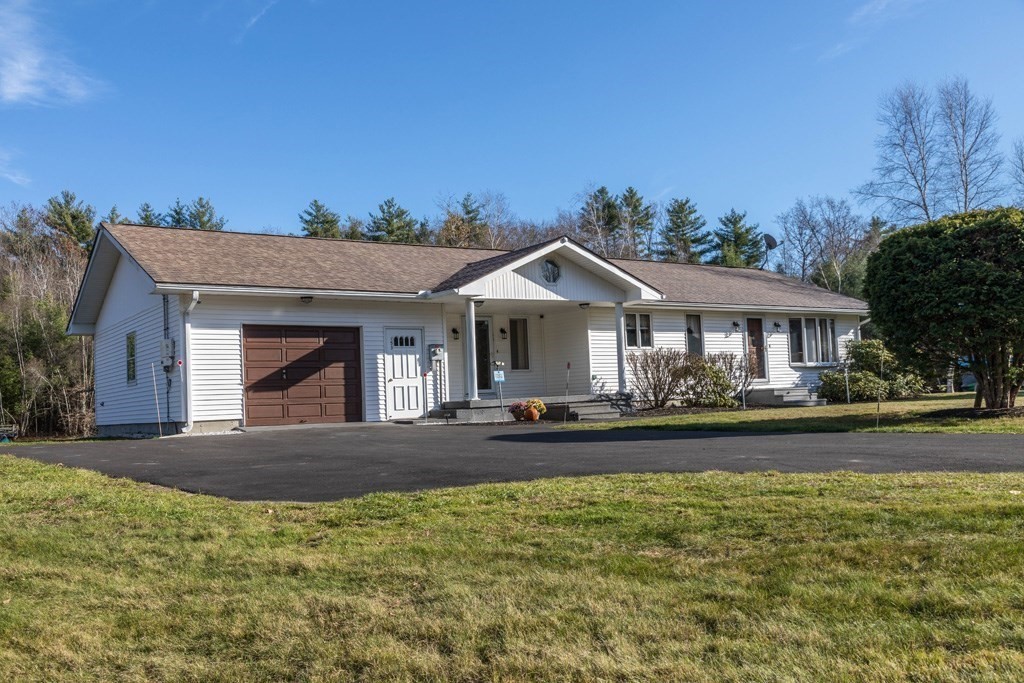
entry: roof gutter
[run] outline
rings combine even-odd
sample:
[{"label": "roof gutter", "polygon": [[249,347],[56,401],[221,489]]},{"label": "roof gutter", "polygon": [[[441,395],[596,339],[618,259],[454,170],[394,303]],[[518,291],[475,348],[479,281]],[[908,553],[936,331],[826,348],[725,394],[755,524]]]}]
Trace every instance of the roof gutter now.
[{"label": "roof gutter", "polygon": [[644,306],[652,306],[660,308],[682,308],[694,310],[752,311],[765,311],[782,313],[789,312],[814,313],[836,313],[856,315],[863,315],[867,313],[867,309],[844,308],[821,306],[816,307],[804,306],[786,306],[755,304],[718,304],[703,302],[688,302],[662,301],[660,302],[643,302],[635,305]]},{"label": "roof gutter", "polygon": [[369,300],[380,299],[413,300],[423,297],[416,293],[382,292],[374,292],[350,290],[329,290],[265,287],[158,283],[153,291],[158,294],[189,294],[194,291],[200,289],[208,294],[224,294],[258,296],[307,296],[331,298],[365,299]]}]

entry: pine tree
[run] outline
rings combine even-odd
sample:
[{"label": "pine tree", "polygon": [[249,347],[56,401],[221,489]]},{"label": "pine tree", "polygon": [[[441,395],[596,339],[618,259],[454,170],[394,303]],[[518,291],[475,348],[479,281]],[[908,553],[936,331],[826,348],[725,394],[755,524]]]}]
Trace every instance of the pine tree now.
[{"label": "pine tree", "polygon": [[164,215],[154,209],[150,203],[145,202],[138,207],[136,220],[138,224],[153,226],[159,226],[164,225]]},{"label": "pine tree", "polygon": [[653,205],[645,202],[641,194],[630,185],[618,199],[618,213],[621,230],[621,243],[618,248],[618,255],[629,258],[641,258],[647,256],[650,250],[650,240],[654,227],[654,221],[655,209]]},{"label": "pine tree", "polygon": [[174,204],[169,207],[165,219],[165,224],[169,227],[177,227],[182,228],[189,227],[189,207],[181,202],[180,198],[177,198]]},{"label": "pine tree", "polygon": [[732,209],[718,220],[721,227],[713,231],[713,236],[716,243],[709,262],[720,265],[743,267],[759,267],[765,256],[765,249],[761,233],[758,230],[758,224],[746,224],[746,212],[741,213]]},{"label": "pine tree", "polygon": [[483,217],[483,205],[475,200],[471,193],[467,193],[456,206],[451,203],[445,208],[445,215],[437,232],[437,243],[447,246],[463,247],[482,246],[486,241],[488,227]]},{"label": "pine tree", "polygon": [[330,210],[323,204],[314,198],[308,207],[298,216],[302,225],[302,229],[306,236],[325,238],[341,238],[340,221],[340,215]]},{"label": "pine tree", "polygon": [[342,232],[342,237],[351,240],[364,240],[364,229],[366,225],[365,221],[352,215],[348,215],[345,220],[345,226]]},{"label": "pine tree", "polygon": [[375,241],[388,242],[415,243],[418,241],[417,231],[420,226],[417,220],[412,217],[409,211],[397,204],[396,200],[392,196],[379,205],[379,214],[370,214],[370,219],[367,227],[368,238]]},{"label": "pine tree", "polygon": [[705,231],[706,221],[698,212],[695,204],[688,198],[679,199],[675,198],[669,202],[665,215],[666,221],[660,232],[656,255],[659,260],[672,262],[697,263],[708,250],[713,236]]},{"label": "pine tree", "polygon": [[193,229],[209,231],[222,231],[227,223],[225,218],[218,216],[211,202],[207,199],[200,196],[189,205],[188,210],[188,217],[187,226]]},{"label": "pine tree", "polygon": [[124,217],[120,214],[116,204],[114,204],[111,208],[107,215],[101,218],[101,221],[113,225],[121,224],[124,220]]},{"label": "pine tree", "polygon": [[582,235],[589,246],[603,256],[616,256],[620,237],[621,227],[618,202],[605,186],[601,186],[596,190],[588,194],[585,198],[579,214],[579,224]]},{"label": "pine tree", "polygon": [[79,200],[73,192],[64,189],[60,195],[49,198],[42,217],[43,223],[52,230],[84,249],[89,247],[94,235],[95,209]]}]

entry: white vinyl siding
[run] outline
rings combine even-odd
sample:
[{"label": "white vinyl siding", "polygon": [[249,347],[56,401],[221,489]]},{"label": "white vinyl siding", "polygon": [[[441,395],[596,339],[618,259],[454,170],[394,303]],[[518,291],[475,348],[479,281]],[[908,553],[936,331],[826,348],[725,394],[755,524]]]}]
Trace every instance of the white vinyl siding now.
[{"label": "white vinyl siding", "polygon": [[[588,302],[595,301],[622,301],[625,293],[613,284],[601,278],[588,270],[560,255],[556,254],[545,258],[532,261],[515,270],[499,275],[486,283],[484,299],[574,301]],[[560,277],[556,283],[547,283],[541,274],[544,260],[553,260],[559,265]]]},{"label": "white vinyl siding", "polygon": [[[742,356],[746,351],[746,336],[743,324],[747,317],[763,317],[766,334],[765,354],[767,359],[769,381],[758,385],[782,388],[817,384],[821,367],[794,367],[789,363],[788,319],[795,316],[783,313],[731,312],[673,309],[659,309],[651,311],[655,346],[687,350],[687,316],[701,316],[704,354],[730,353]],[[591,307],[589,337],[595,393],[610,393],[618,390],[614,310],[608,307]],[[835,316],[836,338],[840,354],[844,353],[846,343],[856,337],[857,316]],[[775,331],[774,322],[780,322],[780,331]],[[733,325],[733,321],[741,323],[738,331]],[[627,382],[632,380],[627,366]],[[626,353],[643,352],[628,349]]]},{"label": "white vinyl siding", "polygon": [[[361,328],[362,337],[364,408],[366,421],[385,420],[385,362],[384,327],[421,328],[425,331],[424,344],[449,344],[442,328],[442,308],[440,304],[384,302],[345,302],[314,298],[311,304],[303,304],[297,299],[204,295],[191,315],[192,331],[191,337],[193,418],[196,422],[215,420],[243,420],[243,405],[241,329],[243,324],[351,327]],[[444,365],[432,368],[428,378],[429,406],[433,408],[448,397],[442,395]]]},{"label": "white vinyl siding", "polygon": [[[96,424],[100,426],[140,424],[156,424],[158,396],[161,421],[181,422],[181,377],[177,369],[168,374],[163,371],[160,360],[160,342],[163,337],[163,305],[161,296],[148,293],[153,285],[136,265],[123,256],[119,261],[97,321],[94,342]],[[178,299],[172,295],[169,299],[170,337],[178,341],[180,326]],[[136,379],[131,383],[127,378],[127,335],[135,333]],[[169,401],[167,387],[168,376],[171,381]],[[153,383],[154,369],[156,376],[156,398]]]},{"label": "white vinyl siding", "polygon": [[[603,394],[614,393],[619,390],[616,344],[615,316],[614,309],[609,307],[590,307],[589,312],[589,337],[594,393]],[[654,346],[686,350],[686,314],[680,310],[639,311],[627,309],[625,315],[640,313],[650,316]],[[627,348],[627,353],[643,353],[643,349]],[[628,384],[632,382],[631,374],[627,365],[626,371]]]},{"label": "white vinyl siding", "polygon": [[569,393],[575,395],[590,393],[591,381],[591,366],[587,340],[588,318],[587,312],[574,307],[573,309],[554,311],[546,315],[543,321],[543,340],[546,364],[546,395],[563,395],[566,390],[567,364],[572,364],[568,371],[569,385]]}]

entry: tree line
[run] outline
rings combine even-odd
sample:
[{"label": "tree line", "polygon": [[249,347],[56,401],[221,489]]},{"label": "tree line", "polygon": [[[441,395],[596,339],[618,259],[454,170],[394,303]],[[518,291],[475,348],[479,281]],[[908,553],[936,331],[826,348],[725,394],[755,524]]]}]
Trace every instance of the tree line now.
[{"label": "tree line", "polygon": [[749,222],[746,213],[733,210],[718,218],[718,227],[707,230],[707,222],[690,198],[673,199],[665,204],[647,201],[633,186],[616,195],[602,186],[577,195],[576,208],[559,212],[553,220],[537,222],[521,219],[511,212],[504,194],[488,192],[448,198],[439,203],[440,214],[433,218],[417,219],[392,197],[384,201],[365,221],[350,215],[344,219],[316,198],[298,217],[301,232],[308,237],[360,239],[376,241],[433,244],[442,246],[517,249],[558,235],[568,235],[601,255],[609,258],[648,259],[690,263],[710,263],[729,266],[754,267],[761,265],[767,254],[758,224]]}]

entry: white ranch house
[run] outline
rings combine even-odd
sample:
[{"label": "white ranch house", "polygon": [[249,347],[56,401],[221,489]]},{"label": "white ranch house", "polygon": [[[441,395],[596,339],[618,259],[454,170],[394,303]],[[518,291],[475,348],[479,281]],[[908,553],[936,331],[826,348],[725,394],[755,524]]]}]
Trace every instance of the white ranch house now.
[{"label": "white ranch house", "polygon": [[868,312],[864,302],[765,271],[698,265],[604,259],[565,236],[513,252],[104,224],[99,230],[69,326],[69,334],[94,336],[96,424],[100,434],[157,433],[162,433],[220,431],[236,426],[414,419],[429,411],[462,419],[493,419],[498,415],[495,370],[503,372],[502,401],[538,396],[555,403],[566,400],[582,414],[609,415],[610,404],[596,402],[631,390],[626,354],[668,346],[694,353],[750,353],[760,367],[755,394],[766,400],[789,393],[799,398],[816,384],[819,371],[838,362],[847,340],[855,339]]}]

